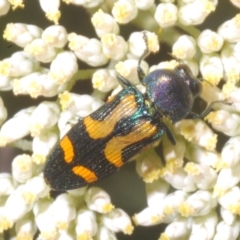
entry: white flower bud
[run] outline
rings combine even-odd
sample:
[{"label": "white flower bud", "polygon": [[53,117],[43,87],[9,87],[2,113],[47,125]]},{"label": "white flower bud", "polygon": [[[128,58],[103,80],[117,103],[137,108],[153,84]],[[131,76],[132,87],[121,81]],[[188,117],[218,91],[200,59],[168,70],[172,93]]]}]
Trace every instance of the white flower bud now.
[{"label": "white flower bud", "polygon": [[238,220],[236,220],[230,225],[229,225],[223,221],[219,222],[216,228],[216,233],[213,239],[214,240],[223,240],[221,239],[228,240],[237,240],[239,236],[240,226],[240,224]]},{"label": "white flower bud", "polygon": [[[239,112],[240,110],[240,88],[236,87],[235,84],[231,83],[229,87],[229,90],[226,91],[231,94],[229,95],[231,96],[228,96],[231,103],[232,101],[232,105],[236,110],[237,111]],[[227,85],[229,84],[224,84]]]},{"label": "white flower bud", "polygon": [[115,209],[114,209],[110,212],[106,214],[101,216],[101,220],[104,226],[105,226],[109,229],[114,232],[123,232],[124,234],[131,235],[133,231],[134,227],[132,225],[130,217],[127,215],[128,214],[121,209],[117,208]]},{"label": "white flower bud", "polygon": [[194,120],[190,119],[185,119],[187,120],[182,120],[178,122],[174,125],[176,132],[177,133],[182,135],[187,140],[192,142],[193,143],[206,148],[206,149],[211,151],[215,149],[216,148],[217,140],[217,136],[203,120],[199,119]]},{"label": "white flower bud", "polygon": [[192,227],[191,225],[192,231],[190,235],[189,240],[198,240],[200,236],[205,239],[213,239],[215,233],[215,229],[218,222],[218,217],[216,213],[216,212],[213,211],[206,215],[193,218]]},{"label": "white flower bud", "polygon": [[184,60],[184,62],[190,69],[193,75],[193,76],[197,77],[199,74],[199,63],[194,59],[186,59],[188,60]]},{"label": "white flower bud", "polygon": [[22,138],[29,134],[30,132],[30,121],[31,115],[35,107],[31,107],[21,110],[10,119],[5,122],[2,126],[1,130],[0,131],[0,146],[5,146],[6,144]]},{"label": "white flower bud", "polygon": [[[86,8],[93,8],[98,6],[104,1],[102,0],[71,0],[71,3],[75,5],[81,5],[85,7]],[[68,3],[67,0],[66,2]]]},{"label": "white flower bud", "polygon": [[[108,61],[108,59],[103,52],[103,50],[102,43],[98,40],[93,38],[91,39],[85,37],[74,33],[72,33],[68,35],[69,44],[69,48],[73,51],[79,59],[94,67],[106,64]],[[65,60],[64,63],[66,64]]]},{"label": "white flower bud", "polygon": [[154,5],[154,0],[135,0],[135,3],[138,9],[144,10],[148,10],[150,8]]},{"label": "white flower bud", "polygon": [[175,170],[173,174],[166,172],[164,176],[163,175],[164,180],[171,184],[171,186],[172,186],[177,189],[183,190],[187,192],[191,192],[196,190],[196,184],[192,182],[192,181],[185,171],[181,168],[179,168]]},{"label": "white flower bud", "polygon": [[162,161],[156,152],[152,148],[147,151],[144,152],[139,156],[137,161],[136,162],[136,170],[140,177],[142,177],[144,182],[149,183],[151,183],[156,180],[160,177],[160,170],[162,163],[161,164]]},{"label": "white flower bud", "polygon": [[11,5],[10,4],[8,0],[1,0],[0,3],[0,16],[2,16],[8,13],[9,10]]},{"label": "white flower bud", "polygon": [[[130,58],[139,59],[142,55],[143,53],[146,49],[146,43],[143,38],[143,32],[132,32],[130,36],[128,41],[129,43],[129,49],[128,58],[132,59]],[[147,41],[149,51],[155,53],[159,51],[160,47],[159,43],[158,42],[158,38],[156,34],[152,32],[145,31],[146,35],[147,33],[147,37],[148,43]]]},{"label": "white flower bud", "polygon": [[218,152],[214,151],[209,151],[203,148],[191,143],[192,144],[188,144],[186,149],[184,157],[188,159],[187,160],[201,164],[208,165],[212,167],[216,167],[219,162],[221,158],[220,154]]},{"label": "white flower bud", "polygon": [[[116,68],[117,74],[118,74],[129,80],[131,83],[135,85],[139,83],[139,80],[137,72],[138,61],[134,59],[129,59],[122,62],[120,62],[115,65],[115,70]],[[146,72],[148,71],[148,64],[144,61],[142,61],[141,63],[141,67],[145,73]]]},{"label": "white flower bud", "polygon": [[34,163],[35,162],[37,164],[41,164],[45,163],[46,159],[47,156],[49,155],[53,148],[56,144],[58,140],[58,134],[56,131],[52,130],[43,132],[39,135],[33,138],[32,147],[33,153],[32,158]]},{"label": "white flower bud", "polygon": [[79,209],[79,210],[75,219],[76,219],[76,225],[75,229],[76,233],[78,239],[90,239],[97,234],[97,227],[96,216],[94,212],[86,209]]},{"label": "white flower bud", "polygon": [[94,27],[97,34],[100,38],[104,35],[109,33],[118,34],[119,32],[119,25],[111,15],[103,12],[102,9],[100,9],[92,16],[91,21]]},{"label": "white flower bud", "polygon": [[26,154],[21,154],[23,155],[19,155],[14,158],[12,164],[12,174],[14,179],[19,182],[22,183],[26,182],[28,179],[32,177],[36,170],[33,162],[31,157],[30,156]]},{"label": "white flower bud", "polygon": [[[123,91],[123,87],[119,84],[112,92],[110,96],[111,97],[115,97],[122,89]],[[142,84],[142,86],[143,86],[143,85]],[[136,85],[136,87],[137,87],[137,86]]]},{"label": "white flower bud", "polygon": [[211,85],[216,86],[220,81],[223,77],[223,67],[222,62],[218,54],[212,54],[210,55],[203,55],[203,56],[200,61],[200,69],[203,79],[204,79],[210,83]]},{"label": "white flower bud", "polygon": [[217,52],[222,48],[224,40],[223,40],[222,36],[215,32],[209,29],[205,29],[207,30],[202,31],[198,38],[198,45],[201,51],[204,53],[208,54],[213,52]]},{"label": "white flower bud", "polygon": [[99,108],[102,104],[100,100],[98,100],[91,96],[86,94],[81,95],[73,93],[67,92],[63,92],[65,93],[59,94],[59,96],[61,107],[63,110],[67,110],[71,112],[76,115],[80,116],[81,117],[85,117],[91,113]]},{"label": "white flower bud", "polygon": [[229,211],[230,209],[228,210],[223,207],[222,208],[221,206],[220,211],[221,216],[225,223],[227,223],[229,225],[234,224],[232,223],[236,220],[237,216],[236,214]]},{"label": "white flower bud", "polygon": [[23,48],[28,44],[30,44],[33,40],[38,38],[40,37],[42,33],[42,29],[34,25],[30,25],[21,23],[8,23],[5,30],[4,31],[3,38],[14,43],[15,44]]},{"label": "white flower bud", "polygon": [[240,125],[239,127],[240,120],[240,116],[237,114],[231,113],[225,110],[217,110],[219,111],[214,111],[209,113],[204,119],[205,120],[209,122],[215,130],[222,132],[226,135],[229,136],[234,136],[239,135],[240,131]]},{"label": "white flower bud", "polygon": [[107,228],[103,226],[100,226],[98,229],[98,231],[95,237],[96,240],[107,240],[105,239],[112,240],[117,240],[117,238],[115,234],[116,233],[114,233]]},{"label": "white flower bud", "polygon": [[[138,226],[138,225],[143,226],[153,226],[160,223],[164,222],[165,218],[163,211],[159,211],[159,207],[158,209],[150,207],[147,207],[140,212],[136,214],[132,217],[134,224]],[[161,203],[159,203],[159,204],[161,208]]]},{"label": "white flower bud", "polygon": [[125,42],[124,38],[120,36],[118,36],[112,33],[109,33],[102,36],[101,40],[103,48],[103,52],[107,57],[112,59],[118,61],[124,58],[128,50],[128,46],[127,42]]},{"label": "white flower bud", "polygon": [[15,230],[17,235],[17,239],[21,240],[26,239],[33,239],[35,234],[36,234],[37,230],[36,225],[33,218],[31,214],[26,214],[25,216],[17,221],[15,225]]},{"label": "white flower bud", "polygon": [[164,198],[166,197],[170,187],[170,185],[166,182],[161,179],[159,179],[151,183],[146,183],[146,189],[147,203],[149,207],[155,208],[159,207],[159,206]]},{"label": "white flower bud", "polygon": [[181,35],[174,44],[172,48],[172,54],[178,58],[183,60],[193,58],[196,53],[196,42],[194,38],[190,36],[186,35]]},{"label": "white flower bud", "polygon": [[93,88],[97,89],[100,91],[104,92],[108,92],[114,89],[118,84],[116,76],[116,72],[113,70],[103,69],[99,69],[93,74],[92,79]]},{"label": "white flower bud", "polygon": [[40,238],[45,239],[55,239],[57,235],[57,230],[55,224],[55,222],[52,215],[51,209],[51,205],[53,201],[52,199],[39,199],[41,200],[37,201],[35,205],[34,204],[33,212],[35,216],[35,221],[40,232]]},{"label": "white flower bud", "polygon": [[232,82],[235,83],[239,81],[240,70],[239,63],[239,59],[236,58],[234,52],[234,46],[229,44],[225,44],[221,52],[221,58],[227,80]]},{"label": "white flower bud", "polygon": [[90,188],[89,188],[85,195],[85,201],[87,205],[87,206],[90,210],[95,211],[99,213],[106,213],[112,211],[112,210],[114,207],[111,202],[111,199],[107,192],[106,193],[103,189],[96,187],[92,187]]},{"label": "white flower bud", "polygon": [[[7,110],[4,105],[2,98],[0,96],[0,127],[5,120],[6,120],[7,116]],[[1,78],[0,80],[1,82]]]},{"label": "white flower bud", "polygon": [[114,3],[112,10],[112,14],[116,21],[121,24],[125,24],[130,22],[132,20],[137,16],[138,12],[137,6],[135,5],[134,1],[130,0],[118,0],[118,1]]},{"label": "white flower bud", "polygon": [[240,40],[240,23],[239,25],[240,18],[240,14],[237,14],[235,17],[229,20],[228,20],[221,25],[220,26],[218,29],[218,34],[219,34],[228,42],[232,43],[236,42]]},{"label": "white flower bud", "polygon": [[163,212],[165,215],[166,216],[172,216],[174,219],[179,213],[179,211],[178,210],[180,205],[185,202],[188,196],[188,194],[184,191],[180,190],[176,190],[165,197],[161,203],[161,204],[163,207]]},{"label": "white flower bud", "polygon": [[169,69],[173,70],[175,67],[179,65],[179,62],[178,61],[174,59],[174,60],[169,61],[165,61],[161,62],[156,66],[155,67],[151,67],[150,71],[148,72],[151,72],[157,69]]},{"label": "white flower bud", "polygon": [[50,191],[50,189],[48,185],[47,185],[43,176],[37,176],[30,179],[23,185],[22,192],[22,196],[26,202],[26,203],[31,204],[35,202],[40,198],[42,198],[48,195]]},{"label": "white flower bud", "polygon": [[24,76],[38,70],[40,66],[39,67],[39,63],[30,56],[24,52],[22,51],[17,51],[19,52],[15,52],[10,58],[5,59],[2,61],[0,61],[0,71],[1,75],[8,77],[19,77]]},{"label": "white flower bud", "polygon": [[235,6],[239,8],[240,8],[240,1],[238,0],[230,0],[231,3]]},{"label": "white flower bud", "polygon": [[84,196],[87,190],[87,186],[83,187],[71,190],[67,190],[68,194],[73,197],[77,199],[77,202],[75,202],[76,207],[79,207],[77,208],[81,207],[86,206],[84,199]]},{"label": "white flower bud", "polygon": [[177,20],[178,10],[175,4],[169,3],[160,3],[159,5],[158,3],[157,9],[156,9],[154,17],[157,22],[160,26],[160,27],[164,28],[165,27],[169,27],[175,25],[175,24]]},{"label": "white flower bud", "polygon": [[0,90],[3,91],[8,91],[12,89],[12,78],[11,78],[4,76],[0,73]]},{"label": "white flower bud", "polygon": [[32,209],[33,205],[34,204],[30,204],[26,203],[26,202],[22,196],[22,191],[24,186],[20,185],[15,191],[11,193],[6,202],[2,212],[1,211],[0,218],[0,229],[5,229],[5,230],[13,226],[11,225],[21,219],[24,215]]},{"label": "white flower bud", "polygon": [[227,191],[222,194],[222,196],[219,196],[218,202],[224,209],[228,211],[232,214],[239,214],[240,212],[240,208],[239,204],[240,200],[240,191],[239,186],[234,186]]},{"label": "white flower bud", "polygon": [[57,239],[60,240],[75,240],[76,237],[75,237],[74,233],[70,230],[68,231],[59,231],[58,234]]},{"label": "white flower bud", "polygon": [[176,142],[176,144],[174,145],[168,140],[164,139],[163,144],[163,152],[164,158],[166,163],[164,168],[163,169],[162,175],[164,175],[166,171],[167,172],[174,173],[175,170],[183,166],[183,163],[184,153],[186,149],[185,143],[183,138],[180,136],[175,136],[174,138]]},{"label": "white flower bud", "polygon": [[166,228],[164,232],[164,233],[161,234],[160,239],[169,239],[174,240],[183,239],[187,239],[190,233],[191,225],[190,218],[188,218],[178,217],[174,219],[174,221],[169,224]]},{"label": "white flower bud", "polygon": [[233,55],[239,62],[240,60],[240,41],[239,41],[235,44],[231,44],[233,45],[229,44],[229,47],[230,45],[233,49],[233,52],[230,54],[234,54]]},{"label": "white flower bud", "polygon": [[223,98],[223,94],[222,92],[218,87],[214,86],[206,81],[205,81],[203,82],[202,83],[202,89],[201,98],[205,101],[209,103],[213,101],[221,100],[225,99]]},{"label": "white flower bud", "polygon": [[51,2],[50,2],[47,0],[39,0],[40,5],[42,9],[46,14],[46,16],[49,20],[55,22],[53,23],[58,24],[59,19],[61,15],[61,12],[59,10],[60,4],[60,0],[51,0]]},{"label": "white flower bud", "polygon": [[71,221],[76,218],[76,211],[75,207],[74,198],[70,195],[66,193],[59,195],[55,200],[51,206],[51,210],[53,218],[55,221],[56,227],[60,230],[67,230],[70,222]]},{"label": "white flower bud", "polygon": [[68,131],[78,122],[79,118],[79,116],[78,116],[72,112],[68,110],[67,110],[60,112],[58,123],[58,129],[60,130],[60,134],[59,134],[60,139],[65,136]]},{"label": "white flower bud", "polygon": [[33,136],[37,136],[43,132],[44,130],[52,128],[57,122],[58,121],[58,117],[60,113],[60,109],[58,104],[54,102],[44,101],[36,107],[36,109],[32,112],[30,122],[30,127],[31,135]]},{"label": "white flower bud", "polygon": [[9,195],[13,192],[15,188],[13,182],[12,175],[8,173],[0,173],[0,196],[2,197],[4,195]]},{"label": "white flower bud", "polygon": [[[67,83],[60,84],[59,85],[57,81],[60,79],[51,79],[57,77],[61,77],[59,74],[58,76],[54,74],[53,75],[46,73],[43,74],[40,74],[36,80],[37,80],[34,85],[40,88],[42,92],[38,93],[38,95],[42,95],[46,97],[51,97],[55,96],[60,93],[67,89],[68,89],[69,85],[70,85],[73,83],[70,81],[65,82]],[[33,89],[32,93],[30,90],[29,94],[32,96],[35,93]],[[35,94],[34,96],[36,96]]]},{"label": "white flower bud", "polygon": [[[180,7],[178,16],[180,23],[182,23],[184,25],[197,25],[202,23],[210,13],[216,9],[217,1],[214,2],[209,0],[197,0],[193,1],[190,1]],[[197,12],[196,10],[197,8]]]},{"label": "white flower bud", "polygon": [[216,198],[213,198],[212,193],[211,191],[198,190],[187,198],[186,202],[180,204],[179,209],[180,214],[185,217],[194,216],[202,216],[208,214],[212,209],[216,207],[217,203],[217,202]]},{"label": "white flower bud", "polygon": [[65,83],[70,80],[76,72],[77,72],[78,68],[77,60],[75,56],[72,52],[68,51],[64,51],[64,52],[59,53],[56,57],[52,62],[50,66],[50,70],[49,75],[51,79],[53,79],[56,83],[61,84]]},{"label": "white flower bud", "polygon": [[29,94],[32,98],[36,98],[39,96],[52,97],[58,94],[66,89],[71,83],[71,81],[59,85],[57,82],[50,78],[49,74],[47,72],[43,71],[43,73],[39,72],[36,72],[28,75],[19,79],[14,79],[12,82],[13,87],[13,91],[15,95],[24,94]]},{"label": "white flower bud", "polygon": [[49,63],[50,62],[55,58],[57,54],[57,50],[54,48],[45,43],[43,40],[39,38],[34,40],[30,43],[25,46],[24,51],[28,54],[32,56],[38,61],[45,63]]},{"label": "white flower bud", "polygon": [[233,187],[237,184],[239,183],[240,179],[239,173],[240,169],[240,162],[230,168],[224,168],[219,172],[216,185],[215,185],[213,194],[215,197],[220,196],[222,196],[225,192]]},{"label": "white flower bud", "polygon": [[63,26],[57,25],[52,25],[54,26],[50,26],[43,31],[42,36],[41,36],[43,41],[49,46],[56,48],[63,48],[66,44],[68,40],[68,34],[66,30]]},{"label": "white flower bud", "polygon": [[187,163],[184,169],[188,174],[189,176],[199,189],[205,190],[209,190],[212,189],[216,182],[217,178],[217,174],[209,165],[203,164],[195,164],[192,162],[188,162],[190,163]]}]

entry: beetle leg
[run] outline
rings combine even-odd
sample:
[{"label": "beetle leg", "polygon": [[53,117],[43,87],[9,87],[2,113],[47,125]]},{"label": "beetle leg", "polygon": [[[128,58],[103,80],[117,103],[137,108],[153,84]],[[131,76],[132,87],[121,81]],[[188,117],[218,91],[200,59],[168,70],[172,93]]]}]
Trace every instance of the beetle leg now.
[{"label": "beetle leg", "polygon": [[168,128],[166,124],[163,123],[165,132],[169,140],[172,144],[172,145],[176,145],[176,142],[174,137],[172,133],[169,128]]},{"label": "beetle leg", "polygon": [[120,75],[117,75],[117,78],[119,83],[123,88],[133,86],[133,84],[127,79]]},{"label": "beetle leg", "polygon": [[189,117],[190,115],[192,119],[200,118],[204,118],[212,109],[214,105],[220,103],[224,103],[229,104],[229,103],[224,101],[218,100],[219,101],[214,101],[210,102],[210,103],[207,107],[203,112],[199,114],[192,112],[189,113]]},{"label": "beetle leg", "polygon": [[139,59],[138,62],[137,71],[139,80],[142,82],[142,81],[145,77],[145,74],[142,68],[141,69],[141,64],[142,60],[146,58],[146,57],[149,53],[148,43],[147,32],[143,32],[143,38],[146,45],[146,47],[143,53]]}]

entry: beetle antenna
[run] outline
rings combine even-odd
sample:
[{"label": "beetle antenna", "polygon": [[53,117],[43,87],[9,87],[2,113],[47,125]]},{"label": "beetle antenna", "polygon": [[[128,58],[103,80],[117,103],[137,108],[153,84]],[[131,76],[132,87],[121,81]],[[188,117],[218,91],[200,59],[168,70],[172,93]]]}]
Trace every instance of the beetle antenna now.
[{"label": "beetle antenna", "polygon": [[179,58],[178,58],[174,55],[172,53],[168,52],[168,56],[169,55],[174,59],[181,64],[185,64],[183,60]]},{"label": "beetle antenna", "polygon": [[208,83],[210,86],[214,87],[209,81],[203,78],[199,78],[199,79],[202,83],[203,81]]},{"label": "beetle antenna", "polygon": [[145,30],[143,33],[143,39],[145,43],[146,47],[143,53],[140,57],[138,61],[137,71],[139,80],[142,82],[142,81],[145,77],[145,74],[142,68],[141,69],[141,64],[142,60],[146,58],[146,57],[149,53],[148,40],[147,33]]}]

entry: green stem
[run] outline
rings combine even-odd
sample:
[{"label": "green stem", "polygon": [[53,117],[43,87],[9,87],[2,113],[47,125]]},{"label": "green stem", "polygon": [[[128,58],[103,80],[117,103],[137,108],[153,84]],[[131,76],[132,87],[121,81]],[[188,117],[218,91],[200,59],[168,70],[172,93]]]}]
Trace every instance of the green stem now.
[{"label": "green stem", "polygon": [[92,79],[93,74],[94,74],[97,69],[88,69],[86,70],[78,70],[76,74],[74,75],[72,80],[76,81],[83,80]]},{"label": "green stem", "polygon": [[32,152],[32,141],[28,140],[20,139],[14,142],[9,144],[9,146],[11,146],[17,148],[18,148],[24,151],[28,151]]}]

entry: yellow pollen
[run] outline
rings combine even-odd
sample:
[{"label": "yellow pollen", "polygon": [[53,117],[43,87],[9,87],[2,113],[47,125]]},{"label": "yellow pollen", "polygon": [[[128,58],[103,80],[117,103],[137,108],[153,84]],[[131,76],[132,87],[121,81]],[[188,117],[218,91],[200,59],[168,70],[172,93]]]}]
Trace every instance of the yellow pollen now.
[{"label": "yellow pollen", "polygon": [[46,13],[46,16],[49,20],[55,22],[53,23],[57,25],[59,20],[61,16],[61,12],[59,10],[55,10],[57,11],[54,11]]},{"label": "yellow pollen", "polygon": [[12,6],[13,11],[14,10],[18,8],[23,8],[26,6],[23,4],[23,0],[8,0]]},{"label": "yellow pollen", "polygon": [[194,209],[193,206],[185,202],[183,203],[181,203],[178,208],[179,213],[184,217],[188,217],[192,215],[194,213]]},{"label": "yellow pollen", "polygon": [[200,174],[199,168],[198,168],[197,164],[190,162],[188,163],[187,163],[184,169],[188,174],[195,175],[195,176]]},{"label": "yellow pollen", "polygon": [[234,20],[234,22],[237,28],[240,28],[240,13],[236,15],[233,20]]},{"label": "yellow pollen", "polygon": [[59,101],[60,99],[60,104],[63,111],[67,109],[71,103],[72,102],[72,98],[70,93],[68,91],[64,91],[64,92],[58,95]]},{"label": "yellow pollen", "polygon": [[159,236],[161,237],[157,240],[171,240],[167,234],[166,233],[163,233]]},{"label": "yellow pollen", "polygon": [[10,71],[11,67],[11,64],[3,60],[4,61],[0,61],[0,75],[4,76],[8,77],[6,76],[9,76]]}]

